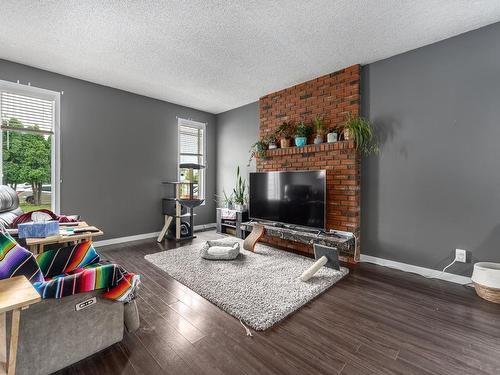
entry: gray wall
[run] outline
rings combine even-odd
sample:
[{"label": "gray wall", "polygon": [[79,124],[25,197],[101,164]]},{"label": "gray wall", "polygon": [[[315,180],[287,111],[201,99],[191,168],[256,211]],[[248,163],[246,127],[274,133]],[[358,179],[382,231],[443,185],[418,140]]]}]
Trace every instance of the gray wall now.
[{"label": "gray wall", "polygon": [[162,227],[161,198],[164,193],[161,180],[176,178],[177,151],[177,116],[207,123],[207,204],[198,209],[195,224],[215,222],[215,206],[212,198],[215,191],[215,115],[68,77],[6,61],[0,59],[0,80],[30,82],[34,86],[56,91],[64,91],[61,101],[61,173],[63,182],[61,186],[61,212],[66,213],[79,213],[90,223],[100,226],[106,234],[106,239],[158,231]]},{"label": "gray wall", "polygon": [[[380,129],[383,145],[379,156],[367,158],[362,164],[362,253],[431,268],[440,269],[453,260],[455,248],[469,249],[476,260],[500,261],[500,119],[500,23],[365,66],[363,70],[363,111]],[[451,272],[470,274],[471,266],[457,265]]]},{"label": "gray wall", "polygon": [[[380,155],[365,158],[362,163],[362,254],[370,255],[429,268],[441,269],[453,260],[455,247],[471,250],[474,260],[500,261],[500,159],[500,23],[362,67],[362,110],[377,126],[382,142]],[[230,187],[234,181],[233,172],[236,164],[243,164],[248,155],[248,147],[257,139],[259,118],[257,102],[217,116],[218,134],[217,191]],[[449,269],[453,273],[470,275],[471,266],[460,264]]]},{"label": "gray wall", "polygon": [[235,180],[236,168],[239,166],[242,175],[247,176],[250,171],[255,171],[255,160],[248,167],[249,153],[251,145],[255,143],[258,138],[259,122],[259,103],[255,102],[226,112],[217,115],[217,138],[216,142],[217,156],[217,167],[216,186],[217,194],[221,196],[223,189],[229,194],[232,190],[235,184]]}]

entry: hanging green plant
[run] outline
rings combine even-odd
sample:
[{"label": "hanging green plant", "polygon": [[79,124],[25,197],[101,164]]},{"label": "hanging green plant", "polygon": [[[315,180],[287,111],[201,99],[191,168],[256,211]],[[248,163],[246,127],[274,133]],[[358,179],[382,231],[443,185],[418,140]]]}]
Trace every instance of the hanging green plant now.
[{"label": "hanging green plant", "polygon": [[248,164],[249,166],[252,160],[253,159],[265,159],[266,155],[267,145],[264,140],[259,140],[252,145],[249,151],[250,153],[249,162],[248,160]]},{"label": "hanging green plant", "polygon": [[356,147],[362,154],[367,155],[377,153],[379,152],[379,148],[378,141],[374,134],[373,127],[369,120],[362,117],[356,116],[349,114],[343,128],[344,138],[346,140],[354,140]]}]

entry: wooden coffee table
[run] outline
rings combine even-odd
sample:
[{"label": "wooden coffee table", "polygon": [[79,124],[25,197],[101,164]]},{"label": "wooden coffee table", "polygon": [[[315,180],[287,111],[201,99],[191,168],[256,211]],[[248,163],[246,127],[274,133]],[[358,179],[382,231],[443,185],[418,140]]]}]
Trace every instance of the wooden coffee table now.
[{"label": "wooden coffee table", "polygon": [[74,243],[78,243],[86,240],[90,240],[94,237],[103,235],[104,233],[98,228],[94,226],[90,226],[85,222],[79,222],[79,224],[73,226],[65,225],[61,224],[61,229],[68,228],[72,228],[76,230],[88,228],[90,231],[74,234],[61,234],[53,236],[42,238],[26,238],[26,243],[29,250],[35,254],[43,253],[45,245],[57,244]]}]

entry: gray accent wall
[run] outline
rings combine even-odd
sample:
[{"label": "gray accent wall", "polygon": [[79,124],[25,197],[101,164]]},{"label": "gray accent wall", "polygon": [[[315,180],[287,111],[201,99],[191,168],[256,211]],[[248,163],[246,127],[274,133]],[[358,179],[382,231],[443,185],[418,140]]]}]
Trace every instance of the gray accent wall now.
[{"label": "gray accent wall", "polygon": [[215,205],[212,198],[215,191],[215,143],[216,132],[214,115],[204,112],[49,72],[0,59],[0,80],[22,83],[54,91],[64,91],[61,100],[61,213],[79,213],[90,223],[97,225],[103,229],[107,239],[159,231],[163,223],[161,208],[161,198],[166,192],[160,181],[176,179],[177,153],[177,116],[207,123],[207,137],[206,204],[196,210],[195,224],[215,223]]},{"label": "gray accent wall", "polygon": [[[380,156],[366,158],[362,163],[362,253],[369,255],[430,268],[441,269],[453,260],[455,248],[470,249],[474,260],[500,262],[500,33],[500,22],[493,25],[365,66],[362,78],[363,111],[377,126],[382,139]],[[449,270],[470,276],[471,266],[460,264]]]},{"label": "gray accent wall", "polygon": [[255,170],[255,160],[248,166],[250,146],[255,143],[258,138],[259,126],[259,103],[255,102],[226,112],[217,115],[217,138],[216,142],[217,158],[217,166],[216,187],[217,193],[220,197],[224,189],[229,194],[232,190],[235,184],[236,178],[236,170],[239,165],[240,173],[248,179],[248,173]]},{"label": "gray accent wall", "polygon": [[[375,123],[382,142],[380,155],[362,159],[362,216],[361,253],[386,259],[439,270],[452,261],[456,247],[471,251],[473,261],[500,261],[500,23],[364,66],[362,72],[362,112]],[[258,102],[217,115],[218,130],[217,149],[217,191],[233,186],[233,169],[248,157],[248,147],[257,139],[259,123]],[[459,264],[447,271],[470,276],[472,268],[470,264]]]}]

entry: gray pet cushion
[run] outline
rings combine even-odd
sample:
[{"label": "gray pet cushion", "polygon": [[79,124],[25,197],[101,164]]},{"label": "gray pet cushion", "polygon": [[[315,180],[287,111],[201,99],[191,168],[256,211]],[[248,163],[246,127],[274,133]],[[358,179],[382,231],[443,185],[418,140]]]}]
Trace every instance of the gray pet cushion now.
[{"label": "gray pet cushion", "polygon": [[210,240],[203,246],[200,252],[200,256],[205,259],[214,260],[231,260],[236,258],[239,254],[240,250],[240,246],[239,242],[230,242],[215,240]]}]

